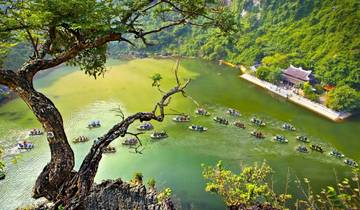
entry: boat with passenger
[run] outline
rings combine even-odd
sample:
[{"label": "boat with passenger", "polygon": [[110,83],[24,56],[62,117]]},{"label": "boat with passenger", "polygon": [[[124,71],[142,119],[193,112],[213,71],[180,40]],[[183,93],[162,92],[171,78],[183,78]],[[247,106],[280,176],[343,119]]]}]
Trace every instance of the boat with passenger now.
[{"label": "boat with passenger", "polygon": [[109,146],[108,146],[102,149],[103,154],[104,153],[115,153],[116,151],[115,147]]},{"label": "boat with passenger", "polygon": [[136,138],[127,138],[123,143],[122,141],[122,145],[127,146],[132,146],[137,144],[138,143],[138,139]]},{"label": "boat with passenger", "polygon": [[252,117],[250,120],[250,122],[258,126],[264,126],[267,124],[261,120],[256,118],[257,117]]},{"label": "boat with passenger", "polygon": [[265,137],[262,132],[259,132],[255,130],[250,133],[250,134],[256,138],[261,139],[261,138],[265,138]]},{"label": "boat with passenger", "polygon": [[324,151],[324,150],[321,146],[321,145],[316,144],[312,144],[310,147],[312,150],[323,153]]},{"label": "boat with passenger", "polygon": [[340,159],[345,157],[345,155],[336,150],[333,150],[328,154],[332,156]]},{"label": "boat with passenger", "polygon": [[299,152],[304,153],[308,153],[309,151],[306,146],[301,146],[303,145],[299,146],[295,149]]},{"label": "boat with passenger", "polygon": [[19,141],[17,144],[17,148],[20,150],[28,150],[33,149],[34,145],[32,142],[27,141],[23,140],[25,141]]},{"label": "boat with passenger", "polygon": [[187,115],[178,115],[173,118],[172,119],[173,121],[178,122],[189,122],[190,121],[190,117]]},{"label": "boat with passenger", "polygon": [[235,126],[239,128],[245,129],[246,128],[244,123],[241,123],[240,121],[236,121],[232,124]]},{"label": "boat with passenger", "polygon": [[152,130],[153,129],[153,125],[149,122],[144,122],[144,123],[138,126],[137,129],[137,130],[144,131]]},{"label": "boat with passenger", "polygon": [[235,117],[241,116],[240,112],[237,111],[237,110],[230,108],[225,112],[228,114]]},{"label": "boat with passenger", "polygon": [[80,136],[76,138],[71,142],[76,143],[81,143],[89,141],[89,138],[85,136]]},{"label": "boat with passenger", "polygon": [[32,129],[28,132],[29,137],[30,136],[34,136],[43,135],[43,132],[39,129],[34,128]]},{"label": "boat with passenger", "polygon": [[198,125],[192,125],[188,127],[190,128],[188,129],[195,131],[201,132],[209,130],[208,129],[208,128]]},{"label": "boat with passenger", "polygon": [[350,166],[353,167],[358,167],[358,164],[353,160],[349,159],[345,159],[344,162],[345,164]]},{"label": "boat with passenger", "polygon": [[217,117],[217,116],[213,118],[214,121],[220,124],[227,125],[229,124],[229,121],[224,118],[221,117]]},{"label": "boat with passenger", "polygon": [[195,114],[205,116],[210,116],[210,111],[209,113],[206,109],[202,108],[199,108],[195,110]]},{"label": "boat with passenger", "polygon": [[288,141],[284,136],[280,135],[275,135],[273,138],[274,141],[280,143],[288,143]]},{"label": "boat with passenger", "polygon": [[283,129],[291,131],[296,131],[296,128],[292,125],[288,123],[284,123],[282,126]]},{"label": "boat with passenger", "polygon": [[97,128],[101,127],[101,124],[99,120],[94,120],[92,121],[88,124],[87,128],[92,129],[93,128]]},{"label": "boat with passenger", "polygon": [[296,140],[306,143],[309,143],[310,142],[307,137],[308,136],[296,136]]},{"label": "boat with passenger", "polygon": [[168,134],[164,131],[156,131],[149,136],[153,139],[163,139],[168,137]]}]

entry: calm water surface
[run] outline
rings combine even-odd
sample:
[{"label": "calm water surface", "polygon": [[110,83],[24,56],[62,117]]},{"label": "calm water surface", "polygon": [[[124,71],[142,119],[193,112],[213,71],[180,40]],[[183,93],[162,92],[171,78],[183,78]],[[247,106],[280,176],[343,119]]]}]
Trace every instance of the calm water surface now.
[{"label": "calm water surface", "polygon": [[[148,134],[142,136],[144,147],[142,156],[121,146],[122,138],[111,144],[116,147],[117,153],[104,155],[96,178],[97,182],[111,178],[121,178],[129,180],[134,172],[143,172],[145,179],[152,177],[156,179],[159,188],[169,187],[173,189],[175,201],[184,209],[223,209],[223,204],[219,198],[204,191],[205,182],[201,174],[201,163],[216,165],[217,160],[223,160],[226,166],[235,171],[243,164],[250,164],[267,160],[275,171],[274,180],[276,190],[283,191],[285,184],[284,180],[289,169],[291,176],[291,190],[294,194],[294,176],[310,178],[315,190],[335,182],[334,170],[339,178],[350,175],[350,169],[337,160],[327,155],[314,152],[307,154],[300,154],[294,150],[300,144],[295,139],[295,135],[304,134],[308,135],[311,141],[322,144],[328,151],[334,147],[356,161],[360,161],[360,144],[358,136],[360,128],[360,118],[354,118],[342,123],[334,123],[300,107],[274,96],[239,78],[237,71],[206,62],[191,60],[183,60],[181,66],[181,73],[184,78],[189,77],[193,78],[187,92],[214,115],[224,116],[231,121],[238,120],[245,122],[248,129],[242,130],[234,127],[215,124],[211,117],[203,117],[193,116],[195,105],[190,101],[181,97],[175,97],[168,112],[184,112],[192,114],[192,122],[180,124],[171,121],[170,117],[162,124],[154,123],[157,130],[165,129],[169,135],[168,139],[155,142],[151,141]],[[65,126],[69,139],[85,134],[93,139],[105,132],[120,119],[111,109],[121,107],[127,115],[139,111],[149,111],[160,95],[151,85],[150,75],[160,71],[164,78],[162,85],[164,89],[172,87],[174,81],[171,72],[174,62],[170,60],[159,60],[146,59],[130,61],[109,61],[109,71],[104,77],[94,81],[75,69],[64,67],[49,73],[36,81],[37,88],[49,96],[63,114]],[[30,152],[22,153],[16,165],[11,163],[12,155],[5,157],[8,163],[7,178],[0,182],[0,209],[10,209],[31,202],[31,189],[38,174],[49,159],[49,150],[44,137],[30,139],[37,147]],[[24,139],[27,129],[40,126],[24,103],[18,99],[0,107],[0,143],[4,145],[8,154],[17,152],[13,148],[17,140]],[[267,138],[263,140],[255,140],[248,133],[255,128],[248,121],[253,116],[260,117],[268,123],[262,130]],[[91,146],[91,141],[83,144],[72,145],[76,158],[77,168]],[[276,134],[284,134],[289,140],[289,144],[281,145],[271,142],[271,137]],[[191,123],[203,125],[209,128],[208,132],[201,133],[191,132],[187,128]],[[87,122],[93,119],[102,120],[102,128],[90,130],[86,129]],[[227,107],[238,109],[243,115],[237,118],[225,115]],[[296,132],[282,131],[281,126],[286,121],[298,127]],[[135,130],[136,125],[130,129]]]}]

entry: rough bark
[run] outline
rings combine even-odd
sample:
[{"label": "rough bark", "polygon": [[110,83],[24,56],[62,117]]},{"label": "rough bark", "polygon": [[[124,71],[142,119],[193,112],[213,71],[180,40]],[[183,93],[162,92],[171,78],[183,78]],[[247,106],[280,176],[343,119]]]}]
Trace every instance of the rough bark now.
[{"label": "rough bark", "polygon": [[62,117],[55,105],[44,95],[34,89],[32,83],[25,79],[19,76],[15,90],[15,91],[26,103],[35,115],[40,123],[41,123],[47,138],[51,154],[51,160],[44,168],[37,180],[33,190],[33,198],[45,197],[50,200],[56,199],[59,195],[59,190],[65,181],[69,179],[74,166],[74,154],[67,140],[67,137],[64,130]]}]

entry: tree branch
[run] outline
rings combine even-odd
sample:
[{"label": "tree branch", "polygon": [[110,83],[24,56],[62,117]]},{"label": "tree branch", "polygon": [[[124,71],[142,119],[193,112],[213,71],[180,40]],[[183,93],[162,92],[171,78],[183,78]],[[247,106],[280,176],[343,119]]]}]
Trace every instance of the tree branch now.
[{"label": "tree branch", "polygon": [[10,70],[4,70],[0,69],[0,84],[7,86],[12,89],[15,89],[17,85],[18,81],[18,77],[15,72],[14,72]]},{"label": "tree branch", "polygon": [[[95,176],[98,168],[99,163],[102,157],[103,152],[103,148],[107,147],[110,143],[119,137],[123,137],[127,134],[134,135],[136,136],[140,134],[135,134],[128,132],[128,128],[136,121],[141,121],[139,122],[155,120],[161,122],[164,120],[165,114],[165,107],[169,104],[171,96],[172,96],[178,93],[183,93],[185,89],[191,80],[187,80],[184,84],[177,83],[175,87],[166,92],[155,106],[154,110],[150,112],[139,112],[128,117],[112,127],[106,134],[102,136],[95,140],[89,152],[86,156],[80,167],[78,172],[69,184],[68,190],[79,194],[80,200],[86,196],[89,192],[94,181]],[[177,71],[178,67],[175,71],[175,77],[179,77],[178,76]],[[157,115],[157,109],[159,109],[159,113]],[[177,78],[176,78],[176,81],[181,81]],[[75,205],[74,203],[71,205]]]}]

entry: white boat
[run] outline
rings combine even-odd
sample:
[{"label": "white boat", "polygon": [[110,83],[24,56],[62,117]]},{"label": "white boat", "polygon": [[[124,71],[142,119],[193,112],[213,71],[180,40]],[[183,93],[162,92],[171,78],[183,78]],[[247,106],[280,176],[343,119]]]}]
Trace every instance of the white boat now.
[{"label": "white boat", "polygon": [[207,131],[208,129],[208,128],[198,125],[193,125],[189,126],[189,129],[195,131],[204,132],[202,131]]}]

